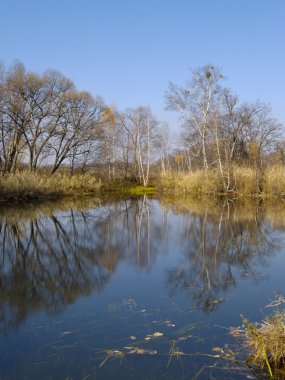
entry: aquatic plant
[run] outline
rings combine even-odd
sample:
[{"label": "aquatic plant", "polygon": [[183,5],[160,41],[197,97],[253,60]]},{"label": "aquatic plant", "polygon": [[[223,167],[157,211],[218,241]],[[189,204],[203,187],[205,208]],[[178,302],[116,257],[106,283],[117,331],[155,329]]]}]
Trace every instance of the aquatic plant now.
[{"label": "aquatic plant", "polygon": [[243,324],[241,329],[232,329],[230,332],[232,336],[242,338],[243,345],[249,353],[247,360],[247,363],[254,368],[259,369],[267,369],[271,379],[275,372],[285,369],[285,310],[278,307],[285,302],[285,298],[279,294],[277,294],[277,300],[266,307],[273,307],[274,311],[272,315],[268,316],[260,323],[253,323],[243,317]]}]

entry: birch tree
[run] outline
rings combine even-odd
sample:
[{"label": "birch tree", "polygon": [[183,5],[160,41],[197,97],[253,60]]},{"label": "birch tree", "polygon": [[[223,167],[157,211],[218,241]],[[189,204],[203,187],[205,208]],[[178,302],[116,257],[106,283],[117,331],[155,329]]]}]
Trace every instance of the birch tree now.
[{"label": "birch tree", "polygon": [[170,82],[166,97],[166,109],[178,112],[185,121],[188,128],[198,133],[202,151],[203,165],[206,178],[208,175],[209,164],[208,159],[207,147],[210,123],[221,102],[221,88],[220,83],[223,77],[218,68],[210,65],[206,65],[193,72],[191,80],[187,82],[184,87],[180,87]]},{"label": "birch tree", "polygon": [[147,107],[139,107],[135,109],[128,109],[123,116],[121,120],[123,129],[127,132],[129,153],[131,157],[130,160],[132,162],[133,174],[135,180],[141,183],[145,186],[149,184],[150,167],[153,151],[156,139],[156,128],[158,124],[150,109]]}]

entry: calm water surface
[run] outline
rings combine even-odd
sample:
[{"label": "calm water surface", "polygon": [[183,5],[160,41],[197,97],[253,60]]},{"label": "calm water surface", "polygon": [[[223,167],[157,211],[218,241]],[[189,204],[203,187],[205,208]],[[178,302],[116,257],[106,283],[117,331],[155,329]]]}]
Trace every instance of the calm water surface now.
[{"label": "calm water surface", "polygon": [[55,204],[48,204],[2,207],[0,219],[0,379],[174,379],[236,379],[255,378],[255,374],[238,360],[246,359],[241,352],[235,361],[219,357],[219,349],[238,351],[238,342],[228,334],[229,327],[241,325],[241,314],[253,321],[261,321],[266,305],[273,300],[275,290],[285,294],[284,270],[285,258],[285,209],[283,205],[235,204],[231,201],[217,203],[167,199],[156,200],[144,198],[137,199],[68,201]]}]

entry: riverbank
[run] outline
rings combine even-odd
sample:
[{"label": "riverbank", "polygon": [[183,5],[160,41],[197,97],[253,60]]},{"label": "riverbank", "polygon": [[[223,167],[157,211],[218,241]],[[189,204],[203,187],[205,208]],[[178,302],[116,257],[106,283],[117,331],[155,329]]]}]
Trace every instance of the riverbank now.
[{"label": "riverbank", "polygon": [[18,172],[0,177],[0,201],[20,201],[44,199],[57,200],[66,197],[74,197],[101,194],[102,192],[127,194],[132,196],[149,195],[153,195],[156,191],[156,187],[152,186],[145,187],[138,185],[133,185],[127,182],[121,183],[104,183],[93,174],[89,173],[77,174],[72,175],[65,173],[58,173],[52,176],[45,173],[32,173],[24,171]]},{"label": "riverbank", "polygon": [[42,173],[33,173],[22,171],[0,177],[0,200],[16,201],[46,198],[47,199],[57,199],[66,196],[71,196],[96,193],[101,189],[101,183],[94,175],[88,174],[77,174],[72,176],[64,173],[59,173],[52,176]]},{"label": "riverbank", "polygon": [[257,171],[253,168],[236,166],[231,169],[229,185],[227,190],[225,190],[229,178],[225,175],[222,179],[220,171],[215,169],[209,170],[207,179],[203,170],[199,170],[188,173],[171,172],[166,172],[161,175],[161,180],[160,187],[162,191],[177,194],[189,194],[201,196],[229,196],[233,197],[237,196],[262,197],[271,197],[278,196],[285,197],[285,166],[278,165],[267,168],[262,171]]},{"label": "riverbank", "polygon": [[209,171],[207,179],[203,170],[199,170],[188,173],[173,171],[166,172],[159,175],[152,181],[152,185],[146,187],[126,181],[111,182],[107,181],[105,182],[98,178],[93,173],[78,173],[73,175],[63,172],[59,172],[52,176],[44,172],[33,173],[22,171],[0,177],[0,201],[15,201],[39,199],[57,199],[62,197],[92,195],[104,192],[121,193],[133,196],[148,195],[152,195],[157,192],[166,194],[183,195],[190,195],[196,197],[247,197],[258,198],[285,197],[285,168],[281,165],[272,167],[259,172],[251,168],[243,167],[236,167],[232,168],[231,177],[231,185],[226,192],[224,186],[225,178],[222,180],[220,172],[214,169]]}]

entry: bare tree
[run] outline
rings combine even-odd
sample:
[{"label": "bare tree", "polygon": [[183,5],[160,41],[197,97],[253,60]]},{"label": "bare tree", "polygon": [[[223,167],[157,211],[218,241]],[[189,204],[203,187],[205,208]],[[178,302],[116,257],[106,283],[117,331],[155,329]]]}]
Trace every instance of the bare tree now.
[{"label": "bare tree", "polygon": [[128,143],[128,155],[132,157],[127,161],[132,163],[133,177],[147,187],[149,180],[150,166],[154,147],[156,139],[155,138],[157,132],[156,128],[158,123],[148,107],[139,107],[135,109],[128,109],[123,116],[121,120],[122,126],[127,133]]},{"label": "bare tree", "polygon": [[206,177],[208,176],[209,162],[208,163],[207,147],[208,135],[210,123],[221,102],[221,93],[220,82],[223,77],[218,69],[210,64],[193,71],[192,79],[186,83],[185,87],[179,87],[172,83],[169,84],[169,88],[166,94],[166,109],[179,112],[182,117],[186,122],[187,127],[191,130],[197,132],[199,137],[202,150],[203,164]]}]

